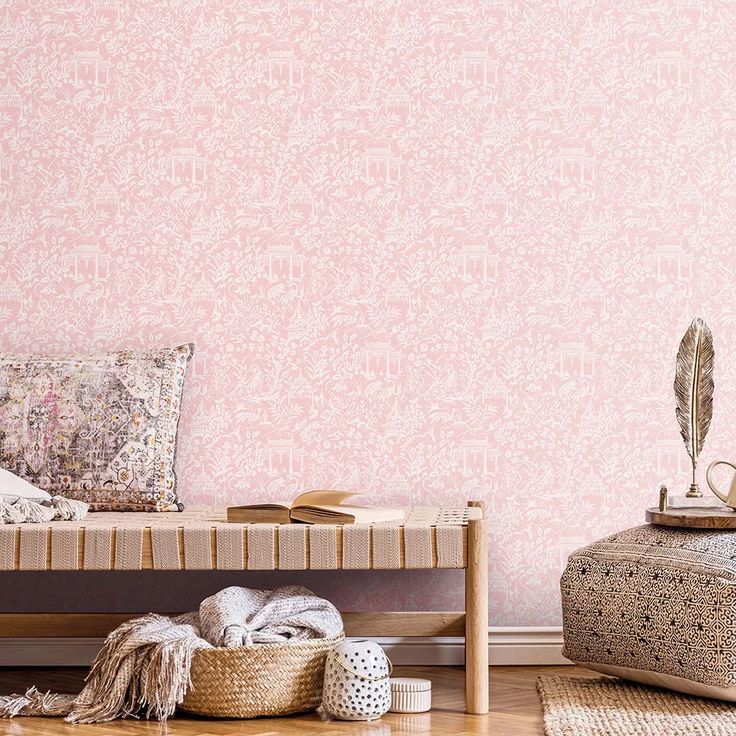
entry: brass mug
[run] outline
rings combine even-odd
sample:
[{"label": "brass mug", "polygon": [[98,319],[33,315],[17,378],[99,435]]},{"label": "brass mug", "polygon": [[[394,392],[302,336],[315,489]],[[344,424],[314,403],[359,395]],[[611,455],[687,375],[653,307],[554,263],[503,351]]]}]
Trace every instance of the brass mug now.
[{"label": "brass mug", "polygon": [[[708,467],[706,473],[706,478],[708,485],[713,493],[725,504],[736,510],[736,464],[725,460],[714,460]],[[714,468],[720,465],[725,465],[731,468],[734,472],[727,495],[725,494],[716,487],[712,479],[711,474]]]}]

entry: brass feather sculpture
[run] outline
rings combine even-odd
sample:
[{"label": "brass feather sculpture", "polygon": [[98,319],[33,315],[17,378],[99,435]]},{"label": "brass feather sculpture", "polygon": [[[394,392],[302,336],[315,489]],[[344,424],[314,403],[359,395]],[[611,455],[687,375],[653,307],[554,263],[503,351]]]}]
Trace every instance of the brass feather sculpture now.
[{"label": "brass feather sculpture", "polygon": [[692,481],[686,496],[691,497],[702,497],[696,480],[696,469],[699,455],[711,423],[714,387],[713,377],[714,361],[714,351],[711,331],[702,319],[696,317],[681,340],[677,356],[674,388],[677,402],[676,414],[682,436],[692,463]]}]

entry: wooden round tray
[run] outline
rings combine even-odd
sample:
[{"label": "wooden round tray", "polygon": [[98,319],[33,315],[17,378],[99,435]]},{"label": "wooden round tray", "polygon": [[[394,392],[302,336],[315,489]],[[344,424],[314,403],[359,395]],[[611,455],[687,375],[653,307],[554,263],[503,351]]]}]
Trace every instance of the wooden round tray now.
[{"label": "wooden round tray", "polygon": [[670,508],[661,512],[658,507],[647,508],[645,515],[646,521],[653,524],[675,527],[710,529],[736,529],[736,511],[724,506],[716,506],[712,507],[702,507]]}]

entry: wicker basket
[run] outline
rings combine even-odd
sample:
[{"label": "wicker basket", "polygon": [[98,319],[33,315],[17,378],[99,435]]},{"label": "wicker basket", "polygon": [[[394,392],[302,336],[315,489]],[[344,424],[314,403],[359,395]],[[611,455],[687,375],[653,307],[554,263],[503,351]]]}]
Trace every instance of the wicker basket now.
[{"label": "wicker basket", "polygon": [[235,718],[252,718],[262,716],[276,716],[313,710],[321,704],[325,663],[328,652],[344,639],[344,635],[284,644],[267,644],[238,647],[201,649],[195,653],[191,668],[191,685],[180,708],[191,713],[212,717]]}]

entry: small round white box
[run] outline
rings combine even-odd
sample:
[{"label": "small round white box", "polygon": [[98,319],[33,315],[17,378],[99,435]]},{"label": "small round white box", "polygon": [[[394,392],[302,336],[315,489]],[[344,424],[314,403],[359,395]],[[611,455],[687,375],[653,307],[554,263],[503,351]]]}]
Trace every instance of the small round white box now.
[{"label": "small round white box", "polygon": [[400,713],[421,713],[431,710],[431,690],[432,686],[430,680],[418,678],[399,677],[390,679],[391,695],[391,712]]}]

